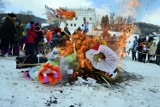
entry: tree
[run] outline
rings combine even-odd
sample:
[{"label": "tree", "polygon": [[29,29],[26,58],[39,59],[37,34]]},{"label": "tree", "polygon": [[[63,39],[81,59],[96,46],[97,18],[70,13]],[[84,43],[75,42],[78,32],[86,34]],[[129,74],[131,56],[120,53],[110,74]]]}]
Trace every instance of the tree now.
[{"label": "tree", "polygon": [[110,24],[114,24],[115,14],[116,13],[110,13]]},{"label": "tree", "polygon": [[109,31],[110,27],[108,15],[104,16],[103,16],[101,21],[101,25],[103,29],[108,29]]},{"label": "tree", "polygon": [[127,20],[127,24],[131,24],[135,21],[134,20],[133,16],[128,16]]}]

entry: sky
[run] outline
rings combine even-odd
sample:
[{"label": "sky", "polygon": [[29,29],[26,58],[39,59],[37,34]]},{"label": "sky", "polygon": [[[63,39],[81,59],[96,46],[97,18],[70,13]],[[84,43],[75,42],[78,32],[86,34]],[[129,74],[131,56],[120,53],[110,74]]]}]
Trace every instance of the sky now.
[{"label": "sky", "polygon": [[[135,8],[130,8],[129,6],[129,2],[133,1],[131,0],[7,0],[8,3],[5,9],[5,12],[13,12],[18,13],[21,11],[32,11],[34,15],[44,18],[46,18],[45,14],[45,4],[46,4],[54,9],[59,7],[78,8],[89,8],[87,7],[95,8],[96,10],[96,12],[100,17],[106,14],[113,13],[115,13],[124,16],[129,15],[133,15],[136,19],[138,21],[144,22],[148,22],[153,24],[160,25],[160,19],[159,21],[160,13],[160,0],[132,0],[134,1],[138,1],[139,3],[140,4],[134,7]],[[129,10],[134,9],[131,11]]]}]

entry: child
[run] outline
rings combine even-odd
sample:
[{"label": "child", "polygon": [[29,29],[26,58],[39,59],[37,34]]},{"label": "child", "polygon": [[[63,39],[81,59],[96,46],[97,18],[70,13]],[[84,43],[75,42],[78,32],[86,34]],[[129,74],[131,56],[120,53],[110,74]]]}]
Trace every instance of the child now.
[{"label": "child", "polygon": [[137,60],[136,53],[137,51],[138,43],[135,41],[133,41],[132,50],[132,60],[138,61]]},{"label": "child", "polygon": [[21,21],[18,19],[16,19],[15,23],[16,21],[16,33],[14,37],[14,41],[13,50],[13,55],[18,56],[19,56],[20,45],[21,37],[22,39],[23,26],[21,25]]}]

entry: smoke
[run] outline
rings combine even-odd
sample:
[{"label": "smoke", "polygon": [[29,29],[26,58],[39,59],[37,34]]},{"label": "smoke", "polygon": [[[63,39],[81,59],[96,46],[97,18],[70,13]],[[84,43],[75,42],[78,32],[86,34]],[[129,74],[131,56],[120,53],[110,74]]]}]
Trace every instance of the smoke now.
[{"label": "smoke", "polygon": [[121,9],[120,10],[120,14],[126,17],[130,16],[134,17],[135,16],[137,11],[137,7],[141,5],[139,4],[141,4],[139,0],[115,0],[116,3],[118,3]]}]

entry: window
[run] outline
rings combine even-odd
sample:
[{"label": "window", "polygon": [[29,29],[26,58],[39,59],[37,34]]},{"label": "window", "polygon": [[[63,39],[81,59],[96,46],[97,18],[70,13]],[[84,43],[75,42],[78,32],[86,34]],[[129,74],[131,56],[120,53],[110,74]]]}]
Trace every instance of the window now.
[{"label": "window", "polygon": [[73,24],[70,25],[73,26]]},{"label": "window", "polygon": [[66,23],[66,26],[68,26],[68,23]]},{"label": "window", "polygon": [[91,20],[92,20],[91,16],[90,19]]},{"label": "window", "polygon": [[82,28],[84,25],[85,24],[82,24]]},{"label": "window", "polygon": [[76,24],[73,25],[76,27]]},{"label": "window", "polygon": [[78,17],[75,17],[75,20],[78,20]]}]

